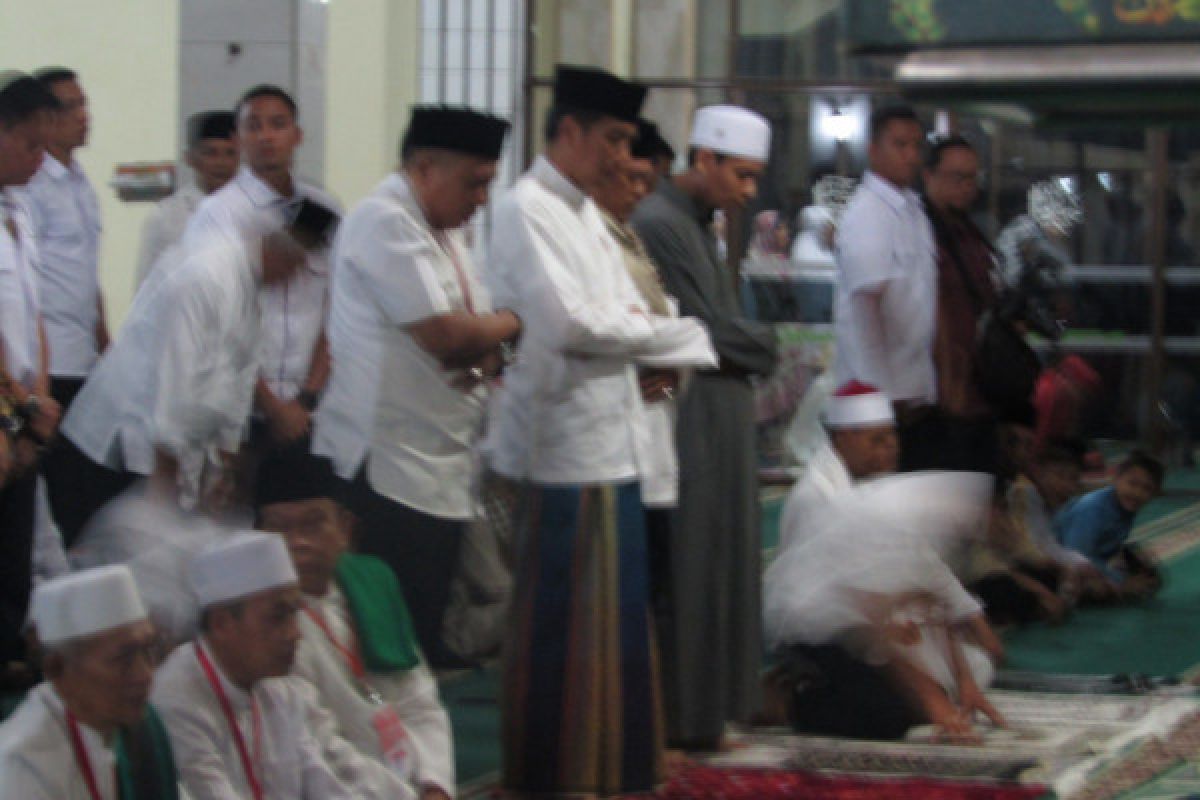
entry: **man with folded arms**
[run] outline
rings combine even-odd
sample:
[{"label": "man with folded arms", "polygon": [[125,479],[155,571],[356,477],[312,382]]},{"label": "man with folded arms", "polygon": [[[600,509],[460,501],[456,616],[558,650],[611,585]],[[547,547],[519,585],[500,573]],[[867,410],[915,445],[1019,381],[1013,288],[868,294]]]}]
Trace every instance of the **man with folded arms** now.
[{"label": "man with folded arms", "polygon": [[300,634],[296,615],[301,603],[298,579],[283,539],[275,533],[239,532],[205,550],[190,564],[190,581],[200,607],[200,634],[194,642],[179,646],[163,664],[153,692],[177,755],[182,783],[193,800],[324,800],[328,798],[415,798],[407,782],[378,763],[364,758],[337,734],[331,716],[320,706],[314,688],[302,679],[287,676],[293,665]]},{"label": "man with folded arms", "polygon": [[160,719],[148,703],[155,665],[155,634],[129,570],[123,566],[109,566],[75,573],[43,583],[34,593],[30,618],[44,652],[45,681],[34,688],[0,730],[0,799],[5,800],[172,800],[180,796],[170,744]]}]

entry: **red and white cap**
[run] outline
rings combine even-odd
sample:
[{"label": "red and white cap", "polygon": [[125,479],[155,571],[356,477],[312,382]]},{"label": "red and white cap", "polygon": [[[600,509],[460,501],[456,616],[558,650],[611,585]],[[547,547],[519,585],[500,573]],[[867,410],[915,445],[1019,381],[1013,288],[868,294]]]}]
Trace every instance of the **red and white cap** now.
[{"label": "red and white cap", "polygon": [[825,424],[832,429],[847,429],[882,426],[896,424],[890,400],[876,387],[852,379],[837,389],[827,402],[825,410]]}]

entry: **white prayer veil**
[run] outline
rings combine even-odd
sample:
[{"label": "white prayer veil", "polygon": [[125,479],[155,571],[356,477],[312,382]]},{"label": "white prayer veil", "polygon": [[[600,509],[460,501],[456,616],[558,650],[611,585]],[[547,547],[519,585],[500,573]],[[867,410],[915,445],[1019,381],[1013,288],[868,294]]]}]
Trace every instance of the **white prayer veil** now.
[{"label": "white prayer veil", "polygon": [[926,597],[952,620],[978,610],[978,604],[968,595],[946,565],[941,553],[955,542],[983,530],[990,509],[992,478],[982,473],[926,472],[888,476],[855,486],[827,506],[812,510],[808,528],[813,535],[797,539],[780,554],[767,570],[764,579],[764,631],[770,647],[798,643],[814,645],[826,643],[850,631],[880,622],[871,614],[865,599],[876,598],[881,606],[899,608],[911,597]]}]

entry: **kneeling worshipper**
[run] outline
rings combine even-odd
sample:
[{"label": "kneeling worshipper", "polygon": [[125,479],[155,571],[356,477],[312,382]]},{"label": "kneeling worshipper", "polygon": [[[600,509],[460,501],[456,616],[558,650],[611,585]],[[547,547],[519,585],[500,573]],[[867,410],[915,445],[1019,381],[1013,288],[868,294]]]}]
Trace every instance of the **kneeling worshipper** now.
[{"label": "kneeling worshipper", "polygon": [[423,659],[396,576],[387,563],[376,557],[349,552],[352,518],[330,491],[338,483],[322,458],[292,461],[285,470],[271,465],[260,472],[256,487],[257,528],[282,534],[291,554],[301,587],[300,641],[293,673],[309,681],[317,690],[322,705],[334,714],[341,735],[367,757],[386,765],[416,789],[423,800],[449,800],[455,788],[454,748],[449,718],[440,701],[437,684]]},{"label": "kneeling worshipper", "polygon": [[180,796],[171,746],[162,722],[148,703],[156,664],[156,638],[129,570],[121,565],[76,572],[44,583],[35,590],[31,602],[30,620],[42,649],[45,681],[32,689],[10,718],[0,728],[0,800],[173,800]]},{"label": "kneeling worshipper", "polygon": [[982,693],[994,670],[977,632],[982,607],[958,583],[941,556],[955,541],[982,528],[989,512],[992,477],[976,473],[930,472],[891,476],[850,488],[828,505],[804,537],[791,541],[765,573],[764,625],[768,640],[793,675],[788,714],[790,724],[799,732],[872,739],[900,738],[913,726],[932,723],[943,737],[975,739],[973,720],[978,710],[1001,726],[1004,722]]},{"label": "kneeling worshipper", "polygon": [[897,469],[898,443],[894,416],[890,400],[875,387],[856,381],[850,381],[837,389],[824,405],[823,424],[828,435],[810,457],[805,472],[790,491],[781,516],[780,533],[780,549],[785,548],[794,540],[804,537],[808,525],[817,518],[817,511],[864,479],[893,472]]},{"label": "kneeling worshipper", "polygon": [[192,800],[323,800],[327,798],[414,800],[416,795],[400,776],[362,755],[336,733],[336,722],[320,704],[315,688],[302,679],[290,676],[300,635],[297,618],[300,605],[298,579],[283,539],[274,533],[238,532],[207,549],[191,562],[190,579],[201,610],[200,634],[194,642],[179,646],[161,666],[152,696],[170,735],[183,785]]}]

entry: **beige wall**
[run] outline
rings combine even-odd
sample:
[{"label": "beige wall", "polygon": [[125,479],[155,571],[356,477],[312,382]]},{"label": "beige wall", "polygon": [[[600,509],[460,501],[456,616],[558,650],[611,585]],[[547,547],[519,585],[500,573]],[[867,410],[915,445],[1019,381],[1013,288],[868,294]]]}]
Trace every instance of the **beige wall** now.
[{"label": "beige wall", "polygon": [[396,163],[399,136],[407,124],[410,106],[418,96],[419,3],[415,0],[347,0],[329,3],[326,79],[326,185],[349,208],[365,196]]},{"label": "beige wall", "polygon": [[91,142],[77,154],[97,190],[104,224],[100,271],[111,322],[122,320],[131,298],[140,228],[150,203],[122,203],[107,185],[118,162],[175,159],[178,94],[178,0],[4,0],[0,18],[0,69],[13,68],[28,71],[47,65],[64,65],[76,70],[89,97],[92,120]]}]

